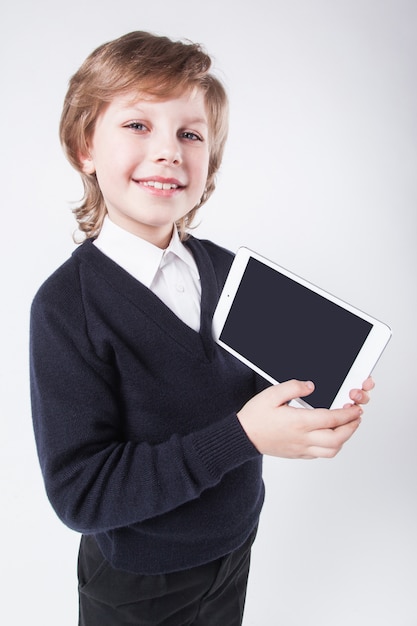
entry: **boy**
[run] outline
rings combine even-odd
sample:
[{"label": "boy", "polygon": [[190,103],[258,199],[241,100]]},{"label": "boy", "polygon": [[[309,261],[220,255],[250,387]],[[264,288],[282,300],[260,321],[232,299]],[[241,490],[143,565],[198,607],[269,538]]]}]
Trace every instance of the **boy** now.
[{"label": "boy", "polygon": [[80,626],[121,626],[125,624],[236,626],[242,621],[251,548],[264,497],[261,467],[262,454],[296,458],[333,457],[358,426],[373,381],[350,393],[353,404],[337,411],[292,409],[286,404],[293,398],[310,394],[314,384],[295,380],[271,387],[212,342],[211,318],[233,257],[230,253],[212,243],[189,236],[187,232],[198,209],[212,194],[227,134],[227,98],[221,83],[209,73],[210,60],[200,47],[136,31],[95,49],[71,80],[61,119],[60,136],[69,160],[80,173],[86,190],[82,204],[74,213],[85,239],[69,260],[44,283],[34,299],[31,316],[31,382],[34,430],[48,497],[64,524],[82,533],[79,558]]}]

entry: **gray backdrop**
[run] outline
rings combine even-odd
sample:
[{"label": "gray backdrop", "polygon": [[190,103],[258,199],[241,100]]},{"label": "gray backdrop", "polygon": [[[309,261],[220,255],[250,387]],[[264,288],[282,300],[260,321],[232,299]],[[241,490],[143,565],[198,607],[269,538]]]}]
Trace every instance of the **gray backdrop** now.
[{"label": "gray backdrop", "polygon": [[327,461],[264,460],[267,498],[254,553],[245,625],[326,626],[417,626],[416,587],[416,377],[416,109],[417,4],[415,0],[238,0],[146,2],[138,0],[99,1],[5,0],[0,11],[1,80],[2,264],[2,373],[1,502],[2,612],[9,626],[31,623],[46,626],[75,626],[77,617],[76,562],[78,536],[60,524],[45,497],[33,441],[29,404],[27,354],[29,305],[37,287],[73,251],[71,203],[81,197],[81,183],[62,155],[57,136],[58,121],[68,79],[94,47],[131,30],[143,29],[204,43],[214,58],[231,98],[231,134],[216,193],[203,210],[197,236],[211,238],[234,251],[240,244],[249,246],[393,326],[393,338],[374,373],[377,386],[359,431],[335,460]]}]

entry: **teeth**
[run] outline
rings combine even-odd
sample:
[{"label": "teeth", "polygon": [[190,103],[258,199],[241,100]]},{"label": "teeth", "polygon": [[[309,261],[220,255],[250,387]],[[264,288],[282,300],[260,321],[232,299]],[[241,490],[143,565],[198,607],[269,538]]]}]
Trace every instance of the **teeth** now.
[{"label": "teeth", "polygon": [[142,184],[149,187],[153,187],[157,189],[165,190],[174,189],[178,188],[178,185],[169,183],[163,183],[156,181],[146,181]]}]

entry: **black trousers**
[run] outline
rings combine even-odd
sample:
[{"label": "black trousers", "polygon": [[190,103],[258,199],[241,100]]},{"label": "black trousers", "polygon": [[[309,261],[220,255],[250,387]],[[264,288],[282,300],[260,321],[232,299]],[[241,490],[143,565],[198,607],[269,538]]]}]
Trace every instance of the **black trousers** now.
[{"label": "black trousers", "polygon": [[79,592],[79,626],[240,626],[242,622],[250,562],[251,547],[256,534],[256,530],[242,547],[229,555],[210,563],[189,570],[162,575],[150,576],[134,574],[113,568],[103,556],[93,536],[83,536],[81,540],[78,564]]}]

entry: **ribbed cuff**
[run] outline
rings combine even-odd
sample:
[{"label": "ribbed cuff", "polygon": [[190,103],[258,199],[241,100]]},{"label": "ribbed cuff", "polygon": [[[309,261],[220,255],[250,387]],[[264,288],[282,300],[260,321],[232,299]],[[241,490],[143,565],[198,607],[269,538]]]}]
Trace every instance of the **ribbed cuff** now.
[{"label": "ribbed cuff", "polygon": [[216,479],[220,479],[225,473],[237,467],[243,463],[256,458],[261,455],[248,438],[239,421],[235,413],[216,423],[194,435],[194,442],[195,449],[205,467],[211,476]]}]

